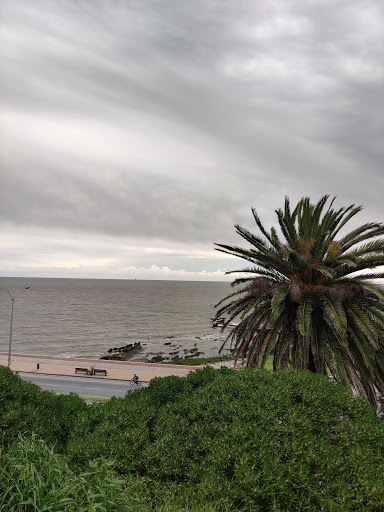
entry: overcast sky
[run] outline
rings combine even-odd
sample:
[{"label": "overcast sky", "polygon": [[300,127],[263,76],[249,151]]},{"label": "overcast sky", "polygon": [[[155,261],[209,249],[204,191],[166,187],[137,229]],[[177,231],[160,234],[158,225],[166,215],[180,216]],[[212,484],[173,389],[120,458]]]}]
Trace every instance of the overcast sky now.
[{"label": "overcast sky", "polygon": [[305,195],[315,200],[327,193],[338,198],[336,206],[363,205],[364,209],[355,222],[384,221],[384,86],[384,0],[229,0],[134,0],[0,0],[0,119],[1,169],[0,225],[0,276],[25,276],[225,280],[224,271],[244,267],[241,261],[214,251],[213,243],[242,243],[232,227],[236,222],[253,230],[251,207],[255,207],[267,227],[276,224],[275,209],[281,207],[287,194],[294,203]]}]

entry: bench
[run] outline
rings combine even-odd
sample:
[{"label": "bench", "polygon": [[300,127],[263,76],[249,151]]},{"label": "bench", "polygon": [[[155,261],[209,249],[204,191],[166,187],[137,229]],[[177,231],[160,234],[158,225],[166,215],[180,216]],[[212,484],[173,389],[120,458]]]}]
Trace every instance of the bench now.
[{"label": "bench", "polygon": [[94,369],[94,375],[102,375],[106,376],[107,374],[107,370],[103,369]]},{"label": "bench", "polygon": [[75,373],[87,374],[88,370],[88,368],[84,368],[78,367],[76,368],[75,369]]},{"label": "bench", "polygon": [[95,369],[91,367],[91,368],[76,367],[75,370],[76,375],[77,373],[91,375],[102,375],[106,376],[107,374],[107,370],[103,369]]}]

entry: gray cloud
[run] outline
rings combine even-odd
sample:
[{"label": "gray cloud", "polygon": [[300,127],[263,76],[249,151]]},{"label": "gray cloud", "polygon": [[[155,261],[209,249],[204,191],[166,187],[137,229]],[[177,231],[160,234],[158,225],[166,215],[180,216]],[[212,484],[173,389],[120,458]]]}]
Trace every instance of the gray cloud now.
[{"label": "gray cloud", "polygon": [[95,173],[93,180],[78,174],[61,173],[47,169],[43,173],[41,168],[36,172],[29,168],[21,185],[19,176],[11,174],[5,176],[6,186],[5,193],[0,205],[1,218],[10,222],[32,226],[66,228],[78,232],[85,231],[152,239],[167,239],[171,241],[212,243],[212,234],[215,229],[223,236],[223,226],[232,225],[236,209],[236,202],[229,196],[226,201],[226,209],[222,208],[224,187],[215,185],[215,180],[208,174],[200,178],[201,186],[198,197],[194,194],[196,185],[191,178],[181,176],[170,179],[165,176],[144,174],[139,171],[130,169],[128,173],[122,171],[109,173],[106,169],[92,169]]},{"label": "gray cloud", "polygon": [[[366,207],[358,222],[382,219],[384,96],[384,7],[383,2],[350,0],[294,0],[281,3],[241,1],[150,2],[123,1],[3,1],[1,11],[0,129],[4,145],[1,158],[0,214],[6,228],[43,230],[49,240],[54,230],[82,237],[88,232],[96,235],[102,248],[104,237],[141,242],[143,266],[153,264],[180,269],[181,265],[213,270],[218,260],[208,258],[187,259],[177,254],[178,245],[212,249],[212,241],[231,242],[236,240],[232,227],[235,222],[251,226],[250,206],[255,206],[268,224],[275,223],[274,211],[288,194],[294,201],[307,194],[316,199],[325,193],[339,196],[339,204],[361,203]],[[139,249],[136,257],[123,253],[127,264],[140,265]],[[146,247],[157,246],[159,253],[144,256]],[[174,249],[173,254],[160,253],[164,245]],[[12,251],[19,251],[23,241],[15,240]],[[72,259],[85,256],[73,248]],[[55,252],[52,244],[52,263],[55,267]]]}]

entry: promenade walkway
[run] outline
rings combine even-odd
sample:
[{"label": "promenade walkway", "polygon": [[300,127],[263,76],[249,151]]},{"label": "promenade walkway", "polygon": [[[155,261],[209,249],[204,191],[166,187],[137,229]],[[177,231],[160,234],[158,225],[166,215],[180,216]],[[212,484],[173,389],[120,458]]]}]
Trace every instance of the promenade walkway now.
[{"label": "promenade walkway", "polygon": [[[37,373],[53,375],[81,376],[75,373],[75,367],[89,368],[93,366],[97,369],[107,370],[107,376],[98,375],[90,377],[84,376],[84,378],[101,379],[130,380],[135,373],[139,376],[141,381],[148,382],[157,377],[164,377],[173,375],[182,377],[187,375],[191,371],[197,370],[195,366],[183,366],[177,365],[134,362],[109,361],[105,360],[80,358],[63,358],[50,356],[46,356],[22,354],[12,354],[11,365],[12,371],[18,372]],[[8,360],[8,353],[0,352],[0,365],[7,366]]]}]

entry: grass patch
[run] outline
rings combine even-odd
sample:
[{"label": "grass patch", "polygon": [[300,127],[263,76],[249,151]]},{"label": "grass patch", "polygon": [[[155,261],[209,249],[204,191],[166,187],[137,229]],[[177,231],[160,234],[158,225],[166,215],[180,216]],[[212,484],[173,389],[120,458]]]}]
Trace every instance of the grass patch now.
[{"label": "grass patch", "polygon": [[[185,359],[178,361],[172,361],[166,362],[163,364],[185,365],[192,366],[207,365],[219,362],[225,362],[234,358],[213,357],[207,358],[195,358]],[[273,370],[273,356],[269,356],[266,363],[265,368],[267,370]]]},{"label": "grass patch", "polygon": [[212,358],[195,358],[185,359],[177,361],[172,361],[166,362],[163,364],[185,365],[195,366],[198,365],[215,363],[223,361],[223,362],[228,360],[228,358],[214,357],[210,357]]}]

